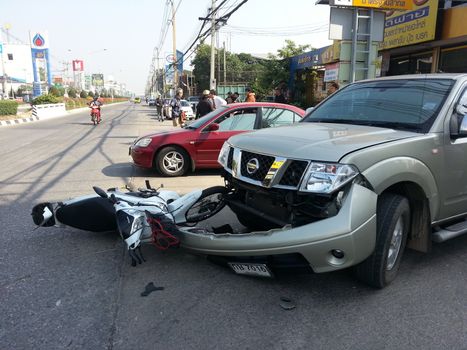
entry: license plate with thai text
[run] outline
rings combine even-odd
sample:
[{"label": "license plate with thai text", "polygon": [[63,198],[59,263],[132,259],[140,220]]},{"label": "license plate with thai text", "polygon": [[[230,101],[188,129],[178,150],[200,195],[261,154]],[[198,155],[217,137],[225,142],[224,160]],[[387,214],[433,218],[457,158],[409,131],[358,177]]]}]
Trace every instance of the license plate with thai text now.
[{"label": "license plate with thai text", "polygon": [[241,263],[229,262],[228,264],[236,274],[249,275],[264,277],[272,277],[272,274],[266,264]]}]

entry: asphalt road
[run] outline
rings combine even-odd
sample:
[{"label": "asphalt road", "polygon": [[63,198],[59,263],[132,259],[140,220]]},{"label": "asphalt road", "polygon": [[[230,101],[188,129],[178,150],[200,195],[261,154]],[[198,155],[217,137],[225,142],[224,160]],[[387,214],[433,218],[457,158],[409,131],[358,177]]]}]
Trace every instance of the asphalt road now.
[{"label": "asphalt road", "polygon": [[[282,276],[274,280],[242,277],[225,268],[179,250],[161,252],[150,246],[143,247],[147,263],[133,268],[117,233],[95,234],[67,228],[42,228],[35,230],[30,216],[31,206],[42,201],[54,201],[91,193],[91,186],[118,187],[130,182],[140,187],[148,177],[154,185],[164,183],[165,187],[185,193],[192,189],[208,187],[222,182],[216,171],[207,171],[175,179],[166,179],[133,167],[128,156],[128,146],[138,136],[151,130],[172,128],[171,122],[157,123],[153,111],[144,105],[121,104],[104,108],[102,125],[93,128],[86,112],[52,120],[0,128],[0,294],[0,349],[304,349],[467,349],[467,236],[434,247],[429,255],[407,251],[403,259],[400,273],[396,281],[384,290],[374,290],[356,282],[349,271],[324,274]],[[149,282],[164,288],[145,297],[140,296]],[[289,311],[280,307],[280,297],[289,297],[296,307]],[[219,222],[227,220],[223,215]]]}]

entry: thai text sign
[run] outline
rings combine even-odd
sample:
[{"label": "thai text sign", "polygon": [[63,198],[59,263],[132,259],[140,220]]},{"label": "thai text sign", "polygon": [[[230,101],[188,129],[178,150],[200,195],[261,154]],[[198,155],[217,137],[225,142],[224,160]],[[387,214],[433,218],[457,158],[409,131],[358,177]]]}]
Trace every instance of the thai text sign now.
[{"label": "thai text sign", "polygon": [[384,34],[384,41],[380,44],[379,49],[383,50],[391,48],[405,46],[427,41],[434,40],[436,29],[436,21],[438,4],[438,0],[413,0],[415,5],[413,11],[394,12],[390,12],[386,14]]},{"label": "thai text sign", "polygon": [[398,10],[410,10],[413,8],[413,4],[412,0],[352,0],[352,6],[361,7],[375,8],[379,9]]}]

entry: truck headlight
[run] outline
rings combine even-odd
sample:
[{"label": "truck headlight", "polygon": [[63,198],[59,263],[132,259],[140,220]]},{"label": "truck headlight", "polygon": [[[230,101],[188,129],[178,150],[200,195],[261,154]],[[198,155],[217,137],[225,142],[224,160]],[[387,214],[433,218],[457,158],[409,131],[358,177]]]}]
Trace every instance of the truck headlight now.
[{"label": "truck headlight", "polygon": [[312,162],[309,167],[301,186],[300,191],[308,192],[329,194],[337,190],[357,176],[359,173],[358,169],[352,165],[333,163],[324,163]]},{"label": "truck headlight", "polygon": [[223,167],[227,167],[228,156],[230,148],[230,145],[226,142],[225,141],[221,149],[218,157],[218,161]]},{"label": "truck headlight", "polygon": [[150,138],[143,138],[139,140],[135,143],[135,146],[142,147],[146,147],[151,143],[152,139]]}]

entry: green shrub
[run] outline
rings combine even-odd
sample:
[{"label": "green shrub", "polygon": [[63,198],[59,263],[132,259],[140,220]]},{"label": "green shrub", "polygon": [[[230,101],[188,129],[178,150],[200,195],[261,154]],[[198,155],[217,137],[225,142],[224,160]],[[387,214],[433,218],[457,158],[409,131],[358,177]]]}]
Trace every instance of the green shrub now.
[{"label": "green shrub", "polygon": [[60,97],[64,95],[64,88],[62,87],[52,86],[49,90],[49,94],[53,95],[57,97]]},{"label": "green shrub", "polygon": [[18,106],[18,102],[17,102],[13,100],[0,100],[0,115],[16,115]]},{"label": "green shrub", "polygon": [[53,95],[49,94],[45,94],[37,97],[34,100],[33,98],[32,104],[35,105],[46,104],[50,104],[59,103],[60,101],[61,100],[57,97]]},{"label": "green shrub", "polygon": [[77,96],[77,91],[73,88],[69,88],[68,91],[68,96],[71,98],[76,98]]},{"label": "green shrub", "polygon": [[88,95],[85,90],[82,90],[80,93],[80,97],[82,98],[86,98]]}]

